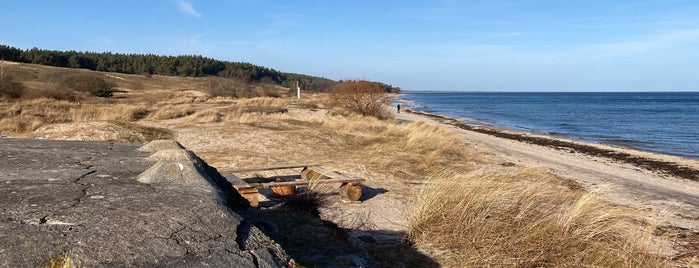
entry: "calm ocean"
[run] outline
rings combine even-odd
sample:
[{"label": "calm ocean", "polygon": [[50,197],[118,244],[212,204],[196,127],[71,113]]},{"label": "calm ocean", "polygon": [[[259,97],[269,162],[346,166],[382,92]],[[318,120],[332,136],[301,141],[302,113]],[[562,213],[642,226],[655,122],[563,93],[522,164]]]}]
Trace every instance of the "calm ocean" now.
[{"label": "calm ocean", "polygon": [[511,129],[550,134],[590,142],[614,145],[689,157],[699,159],[699,92],[679,93],[432,93],[422,93],[410,92],[402,98],[415,102],[410,105],[414,109],[486,123]]}]

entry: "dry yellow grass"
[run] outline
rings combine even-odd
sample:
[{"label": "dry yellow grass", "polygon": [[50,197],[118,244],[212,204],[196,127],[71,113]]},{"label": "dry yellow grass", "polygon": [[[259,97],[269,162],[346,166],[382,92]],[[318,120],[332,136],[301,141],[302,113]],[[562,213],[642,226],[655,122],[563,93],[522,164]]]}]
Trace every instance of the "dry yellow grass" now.
[{"label": "dry yellow grass", "polygon": [[[38,130],[47,131],[60,138],[71,139],[63,136],[70,134],[71,129],[82,129],[87,125],[63,126],[72,123],[111,122],[103,125],[112,128],[123,129],[125,133],[112,133],[118,140],[128,142],[143,142],[151,140],[172,137],[172,133],[168,130],[143,126],[133,123],[146,117],[151,111],[144,106],[127,104],[89,103],[78,105],[77,103],[50,99],[34,99],[29,101],[0,105],[0,132],[23,137],[33,137],[32,132]],[[63,125],[53,130],[46,127],[58,124]],[[52,133],[56,129],[60,132],[68,133]],[[93,138],[98,139],[103,136],[98,135]],[[80,133],[73,134],[80,137]]]},{"label": "dry yellow grass", "polygon": [[206,123],[221,122],[223,119],[223,114],[219,111],[215,109],[209,109],[196,112],[190,116],[189,116],[183,121],[178,124],[179,127],[183,127],[190,126],[202,123]]},{"label": "dry yellow grass", "polygon": [[173,119],[182,117],[190,115],[194,112],[192,109],[190,104],[178,104],[174,105],[167,105],[157,109],[153,113],[152,112],[148,118],[154,120],[160,120]]},{"label": "dry yellow grass", "polygon": [[208,104],[230,104],[235,103],[235,99],[234,99],[230,97],[212,97],[214,98],[210,98],[205,101]]},{"label": "dry yellow grass", "polygon": [[46,124],[71,122],[72,118],[70,112],[74,108],[75,104],[68,102],[49,99],[36,99],[30,101],[4,105],[0,114],[0,131],[11,133],[22,133],[34,130]]},{"label": "dry yellow grass", "polygon": [[[514,174],[490,174],[468,173],[464,175],[450,170],[436,175],[418,196],[410,220],[409,235],[419,246],[430,250],[443,265],[453,267],[482,267],[487,266],[510,267],[669,267],[669,260],[649,253],[648,244],[655,226],[641,223],[639,212],[628,208],[613,205],[599,198],[595,192],[586,193],[566,187],[558,178],[537,170],[524,169]],[[644,232],[631,231],[639,228],[648,230]]]},{"label": "dry yellow grass", "polygon": [[116,104],[112,105],[85,105],[71,109],[71,117],[73,122],[109,121],[136,121],[144,118],[148,116],[150,112],[146,106],[122,104]]}]

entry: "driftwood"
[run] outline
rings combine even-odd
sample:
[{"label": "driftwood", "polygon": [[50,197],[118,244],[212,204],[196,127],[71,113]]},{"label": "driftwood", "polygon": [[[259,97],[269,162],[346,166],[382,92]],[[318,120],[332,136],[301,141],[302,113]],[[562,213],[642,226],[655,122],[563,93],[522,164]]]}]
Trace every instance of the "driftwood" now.
[{"label": "driftwood", "polygon": [[[318,164],[297,164],[243,168],[228,169],[224,169],[220,171],[231,183],[234,188],[255,208],[259,205],[258,195],[259,189],[272,188],[275,193],[283,193],[282,195],[293,193],[296,186],[307,186],[311,183],[315,184],[336,183],[340,183],[340,193],[347,199],[351,201],[359,201],[361,197],[362,193],[361,183],[366,180],[362,178],[350,177],[322,167]],[[295,168],[302,168],[299,175],[282,176],[280,181],[267,181],[256,178],[250,178],[242,179],[233,173],[240,173],[262,171],[285,169],[293,169]]]}]

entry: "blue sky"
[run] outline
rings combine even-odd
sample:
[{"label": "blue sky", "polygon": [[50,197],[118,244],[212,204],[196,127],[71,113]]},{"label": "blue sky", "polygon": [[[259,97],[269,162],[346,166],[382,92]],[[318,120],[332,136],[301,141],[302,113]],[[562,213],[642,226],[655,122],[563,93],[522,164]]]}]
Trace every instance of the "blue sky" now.
[{"label": "blue sky", "polygon": [[488,1],[293,1],[265,0],[245,1],[231,0],[69,1],[16,1],[0,0],[0,43],[24,49],[35,47],[46,49],[171,55],[192,54],[230,61],[244,61],[288,72],[302,73],[336,79],[366,79],[385,82],[410,90],[517,91],[699,91],[699,0],[629,1],[492,0]]}]

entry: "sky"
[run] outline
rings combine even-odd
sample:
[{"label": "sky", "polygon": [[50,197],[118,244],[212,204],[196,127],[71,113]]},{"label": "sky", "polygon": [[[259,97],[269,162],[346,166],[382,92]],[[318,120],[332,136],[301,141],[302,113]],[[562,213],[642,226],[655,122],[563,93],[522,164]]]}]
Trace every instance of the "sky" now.
[{"label": "sky", "polygon": [[492,91],[699,91],[699,0],[577,0],[563,1],[557,0],[411,1],[355,0],[351,1],[211,0],[134,0],[76,1],[0,0],[0,43],[22,49],[39,48],[43,49],[169,55],[199,55],[226,61],[247,62],[287,72],[300,73],[334,79],[364,79],[392,84],[406,90]]}]

